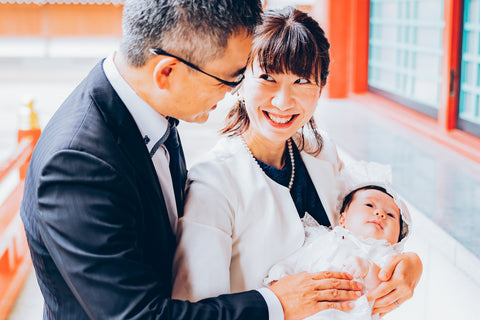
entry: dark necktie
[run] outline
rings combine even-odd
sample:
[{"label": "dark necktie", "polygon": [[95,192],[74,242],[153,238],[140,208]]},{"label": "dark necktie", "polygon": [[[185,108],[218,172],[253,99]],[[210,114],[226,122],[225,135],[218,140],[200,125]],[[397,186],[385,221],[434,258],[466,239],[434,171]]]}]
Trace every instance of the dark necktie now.
[{"label": "dark necktie", "polygon": [[175,200],[177,209],[177,213],[179,218],[183,216],[184,194],[187,172],[183,151],[177,129],[176,127],[179,122],[176,118],[167,118],[169,123],[169,127],[167,130],[167,134],[155,144],[150,153],[151,157],[163,143],[168,151],[170,160],[169,165],[175,196]]}]

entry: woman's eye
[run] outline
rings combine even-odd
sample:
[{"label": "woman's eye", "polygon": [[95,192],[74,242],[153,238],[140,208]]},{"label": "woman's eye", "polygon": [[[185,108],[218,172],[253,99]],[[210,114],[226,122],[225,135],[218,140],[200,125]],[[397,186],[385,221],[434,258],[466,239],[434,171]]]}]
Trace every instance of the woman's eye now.
[{"label": "woman's eye", "polygon": [[311,82],[307,79],[300,78],[296,80],[295,83],[298,84],[307,84]]},{"label": "woman's eye", "polygon": [[268,81],[273,81],[274,79],[268,74],[262,74],[258,77],[261,79]]}]

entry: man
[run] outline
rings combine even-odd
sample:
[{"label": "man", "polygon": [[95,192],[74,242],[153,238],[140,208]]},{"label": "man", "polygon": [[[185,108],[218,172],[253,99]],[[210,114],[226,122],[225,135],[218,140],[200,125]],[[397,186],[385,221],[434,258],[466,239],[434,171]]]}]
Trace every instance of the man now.
[{"label": "man", "polygon": [[[172,258],[175,248],[175,233],[177,219],[182,213],[186,172],[181,145],[176,132],[177,119],[203,123],[226,92],[240,83],[251,45],[253,29],[260,19],[261,6],[258,0],[179,1],[175,0],[132,0],[125,3],[123,21],[123,37],[120,51],[98,64],[66,100],[47,125],[34,151],[29,169],[21,211],[38,280],[45,301],[44,319],[259,319],[298,318],[314,313],[327,305],[348,310],[349,304],[329,301],[352,300],[360,286],[341,273],[302,274],[281,280],[271,288],[208,299],[195,303],[170,299]],[[323,289],[339,289],[332,293]]]}]

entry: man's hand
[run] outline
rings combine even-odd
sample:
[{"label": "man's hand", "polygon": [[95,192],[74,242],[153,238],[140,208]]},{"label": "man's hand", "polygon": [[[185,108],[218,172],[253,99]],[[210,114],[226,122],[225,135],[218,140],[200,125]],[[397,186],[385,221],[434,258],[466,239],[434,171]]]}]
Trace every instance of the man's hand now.
[{"label": "man's hand", "polygon": [[371,301],[375,299],[372,314],[378,313],[381,317],[396,308],[402,303],[412,297],[415,288],[422,274],[423,266],[421,261],[417,254],[413,253],[404,253],[402,254],[393,256],[379,273],[378,277],[383,282],[376,288],[370,291],[367,295],[368,300]]},{"label": "man's hand", "polygon": [[273,283],[270,288],[279,299],[282,305],[286,320],[303,319],[323,310],[332,308],[344,311],[352,310],[353,304],[347,301],[356,300],[361,294],[362,286],[359,282],[352,281],[352,277],[348,274],[343,272],[329,272],[309,273],[303,272],[298,274],[287,276]]}]

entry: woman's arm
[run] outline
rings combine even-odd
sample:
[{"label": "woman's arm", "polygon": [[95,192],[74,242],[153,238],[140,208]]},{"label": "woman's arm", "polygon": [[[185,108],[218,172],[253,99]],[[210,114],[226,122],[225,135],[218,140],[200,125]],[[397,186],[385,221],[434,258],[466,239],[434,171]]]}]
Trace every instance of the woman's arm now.
[{"label": "woman's arm", "polygon": [[412,297],[415,288],[422,274],[423,266],[421,261],[417,254],[410,252],[393,256],[382,269],[379,274],[379,279],[383,281],[378,287],[367,294],[369,301],[375,300],[373,308],[373,314],[379,313],[382,316],[396,308],[402,303]]},{"label": "woman's arm", "polygon": [[184,216],[180,219],[177,237],[178,245],[174,260],[173,269],[174,283],[172,297],[178,299],[194,301],[230,292],[230,267],[232,248],[232,230],[234,223],[231,208],[224,194],[206,182],[196,181],[190,183],[185,206]]}]

